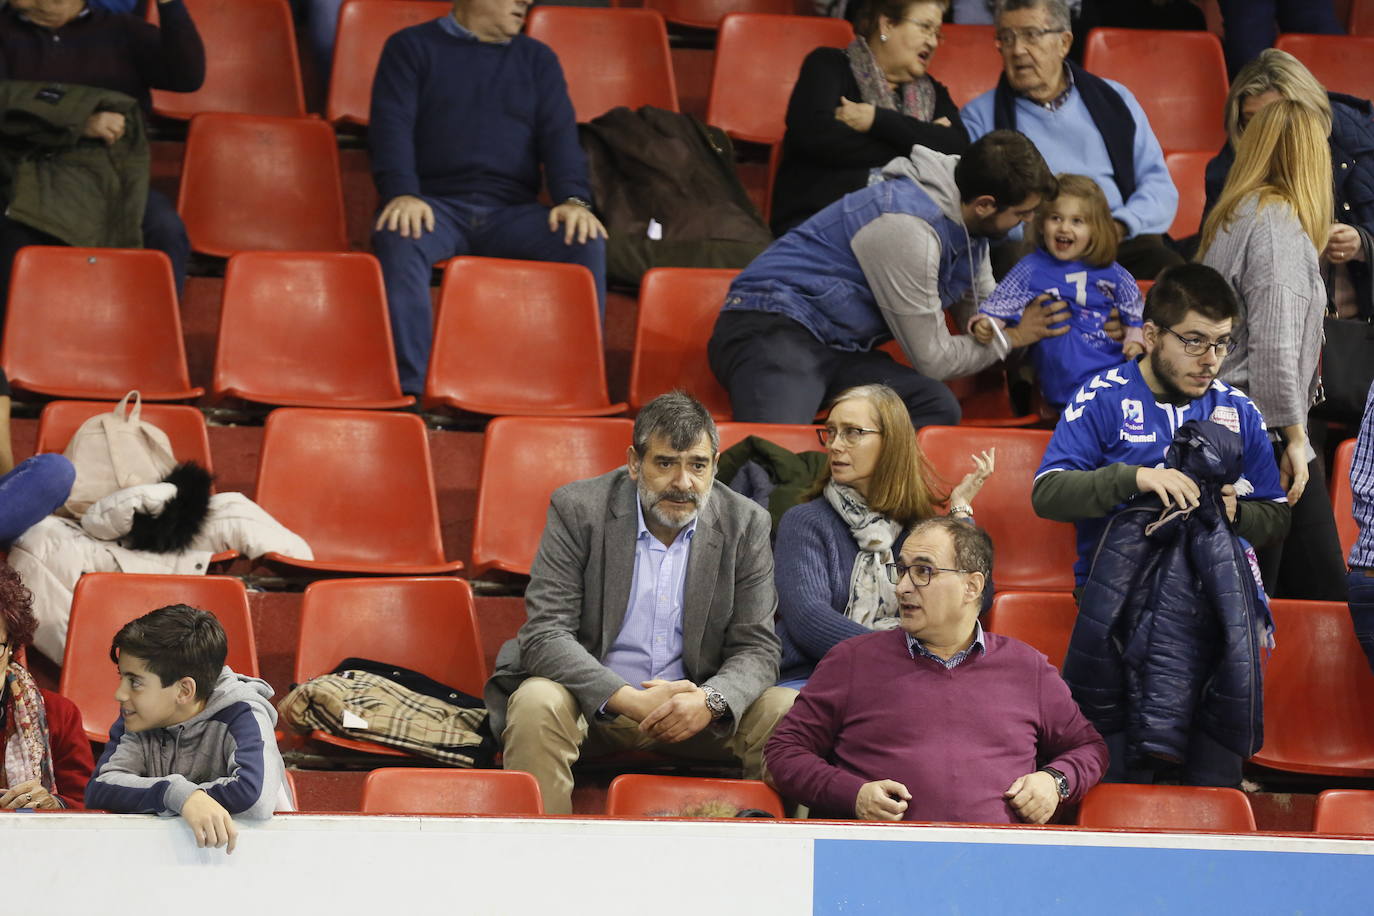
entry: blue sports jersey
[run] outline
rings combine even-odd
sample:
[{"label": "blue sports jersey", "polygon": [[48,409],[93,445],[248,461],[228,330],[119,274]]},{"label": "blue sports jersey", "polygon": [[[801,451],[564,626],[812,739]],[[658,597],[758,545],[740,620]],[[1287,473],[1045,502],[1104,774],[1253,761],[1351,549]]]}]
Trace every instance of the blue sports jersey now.
[{"label": "blue sports jersey", "polygon": [[[1140,372],[1139,362],[1127,362],[1094,377],[1075,394],[1059,420],[1036,477],[1062,470],[1094,470],[1116,463],[1163,468],[1165,456],[1178,428],[1189,419],[1208,419],[1241,435],[1244,443],[1244,474],[1234,483],[1239,496],[1250,499],[1285,500],[1274,455],[1261,412],[1243,392],[1216,379],[1202,396],[1183,406],[1159,403]],[[1074,569],[1076,583],[1082,585],[1089,571],[1092,555],[1106,525],[1107,517],[1082,520],[1076,523],[1078,556]]]},{"label": "blue sports jersey", "polygon": [[1045,292],[1068,303],[1071,317],[1069,333],[1040,340],[1031,349],[1031,356],[1045,399],[1055,407],[1062,408],[1077,389],[1098,373],[1124,361],[1122,344],[1110,338],[1102,328],[1114,307],[1125,325],[1138,328],[1142,323],[1142,302],[1135,279],[1116,263],[1097,268],[1080,261],[1061,261],[1040,247],[1035,249],[1010,270],[979,310],[1012,325],[1018,323],[1028,302]]}]

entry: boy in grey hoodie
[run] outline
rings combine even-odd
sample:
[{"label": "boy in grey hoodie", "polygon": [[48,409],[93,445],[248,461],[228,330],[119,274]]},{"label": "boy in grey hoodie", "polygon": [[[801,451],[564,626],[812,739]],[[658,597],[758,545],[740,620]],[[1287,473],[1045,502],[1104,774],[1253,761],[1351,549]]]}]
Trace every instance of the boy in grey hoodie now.
[{"label": "boy in grey hoodie", "polygon": [[225,665],[228,639],[214,615],[185,605],[172,605],[151,612],[125,625],[113,638],[110,654],[121,676],[115,695],[122,714],[110,729],[110,739],[86,791],[87,807],[114,812],[181,815],[195,834],[197,845],[234,848],[237,833],[232,816],[266,819],[276,810],[292,809],[283,782],[283,764],[274,736],[276,713],[270,702],[272,688],[260,679],[239,675]]}]

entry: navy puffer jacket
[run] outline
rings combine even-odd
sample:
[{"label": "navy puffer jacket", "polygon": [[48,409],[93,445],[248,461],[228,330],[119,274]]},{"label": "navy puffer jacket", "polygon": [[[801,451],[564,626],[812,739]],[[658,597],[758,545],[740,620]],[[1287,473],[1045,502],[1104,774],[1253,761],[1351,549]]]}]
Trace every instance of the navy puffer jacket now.
[{"label": "navy puffer jacket", "polygon": [[1164,509],[1156,494],[1141,494],[1110,520],[1096,549],[1062,674],[1087,718],[1105,735],[1126,731],[1128,766],[1148,765],[1149,760],[1185,761],[1190,730],[1195,724],[1225,747],[1247,758],[1262,745],[1261,645],[1271,626],[1267,606],[1260,600],[1242,540],[1231,531],[1219,490],[1242,473],[1242,441],[1238,435],[1211,421],[1192,420],[1182,425],[1168,451],[1166,465],[1182,470],[1201,485],[1200,507],[1190,512]]}]

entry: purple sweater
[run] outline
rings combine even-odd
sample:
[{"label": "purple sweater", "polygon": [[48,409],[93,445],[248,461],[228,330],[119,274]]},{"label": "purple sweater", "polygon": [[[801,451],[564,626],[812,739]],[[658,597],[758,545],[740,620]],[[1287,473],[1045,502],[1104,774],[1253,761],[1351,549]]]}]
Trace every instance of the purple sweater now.
[{"label": "purple sweater", "polygon": [[1072,790],[1068,802],[1077,802],[1101,777],[1109,760],[1105,744],[1071,698],[1068,687],[1042,654],[1018,640],[985,632],[985,652],[976,651],[960,666],[948,671],[932,659],[911,656],[901,629],[868,634],[840,643],[825,656],[766,746],[767,767],[780,793],[810,806],[815,817],[854,818],[854,802],[863,783],[888,778],[904,784],[913,796],[903,820],[978,823],[1019,823],[1003,794],[1015,779],[1049,765],[1065,774]]}]

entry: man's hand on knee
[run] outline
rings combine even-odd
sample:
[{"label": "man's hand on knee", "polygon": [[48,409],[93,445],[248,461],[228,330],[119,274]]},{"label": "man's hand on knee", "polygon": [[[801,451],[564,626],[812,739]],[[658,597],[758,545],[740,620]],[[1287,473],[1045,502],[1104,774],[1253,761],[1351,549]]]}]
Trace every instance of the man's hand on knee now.
[{"label": "man's hand on knee", "polygon": [[606,708],[609,712],[629,718],[636,722],[641,722],[674,695],[699,689],[689,680],[666,681],[658,679],[643,682],[640,690],[628,685],[619,689],[606,703]]},{"label": "man's hand on knee", "polygon": [[564,229],[564,243],[570,245],[575,241],[581,245],[591,239],[608,237],[603,225],[590,209],[578,203],[566,202],[551,208],[549,215],[549,231],[557,231],[561,224]]},{"label": "man's hand on knee", "polygon": [[435,230],[435,220],[433,210],[429,203],[418,197],[410,195],[399,195],[387,203],[383,208],[374,227],[376,231],[396,231],[404,238],[420,238],[424,232]]},{"label": "man's hand on knee", "polygon": [[712,720],[712,715],[706,704],[706,693],[700,688],[694,685],[688,690],[675,693],[646,716],[640,723],[640,730],[660,741],[675,743],[688,739],[702,731]]}]

